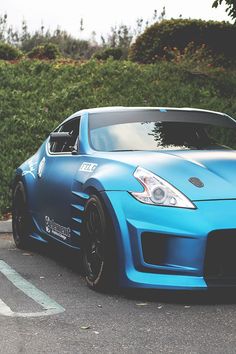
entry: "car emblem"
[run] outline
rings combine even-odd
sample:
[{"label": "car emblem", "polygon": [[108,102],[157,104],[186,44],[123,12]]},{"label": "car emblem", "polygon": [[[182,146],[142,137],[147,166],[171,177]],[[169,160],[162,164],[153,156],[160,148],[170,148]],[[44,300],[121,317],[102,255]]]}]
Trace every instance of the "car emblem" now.
[{"label": "car emblem", "polygon": [[199,188],[205,187],[204,186],[204,184],[199,178],[195,177],[191,177],[190,179],[189,177],[189,182],[193,184],[195,186]]}]

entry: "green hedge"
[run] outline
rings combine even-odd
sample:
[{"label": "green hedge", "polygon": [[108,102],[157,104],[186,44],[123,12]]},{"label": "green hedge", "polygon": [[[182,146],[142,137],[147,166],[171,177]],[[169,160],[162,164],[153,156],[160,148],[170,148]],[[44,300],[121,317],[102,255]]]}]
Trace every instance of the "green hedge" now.
[{"label": "green hedge", "polygon": [[137,38],[135,42],[131,47],[129,54],[129,58],[133,61],[141,63],[152,63],[165,56],[166,48],[177,48],[183,50],[191,41],[198,47],[204,43],[211,52],[215,55],[223,55],[227,59],[236,59],[236,48],[235,44],[236,32],[236,25],[233,25],[227,22],[220,22],[184,19],[173,19],[171,20],[163,20],[162,22],[158,22],[147,28],[145,32]]},{"label": "green hedge", "polygon": [[66,117],[78,110],[83,108],[114,105],[137,106],[157,106],[196,107],[224,111],[236,117],[236,72],[230,72],[211,69],[207,75],[197,75],[187,71],[182,66],[167,62],[161,62],[154,65],[141,65],[126,61],[115,61],[108,59],[105,63],[94,60],[79,64],[71,62],[55,61],[47,62],[24,60],[14,65],[0,60],[0,76],[1,80],[0,91],[0,149],[1,153],[0,174],[1,178],[0,189],[0,215],[10,207],[10,185],[14,170],[17,166],[34,153],[51,130]]}]

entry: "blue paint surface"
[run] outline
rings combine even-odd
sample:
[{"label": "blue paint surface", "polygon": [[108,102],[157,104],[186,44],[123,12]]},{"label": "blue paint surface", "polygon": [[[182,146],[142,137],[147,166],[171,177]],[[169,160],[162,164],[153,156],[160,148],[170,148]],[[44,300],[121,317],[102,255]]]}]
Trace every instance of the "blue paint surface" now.
[{"label": "blue paint surface", "polygon": [[[42,145],[38,152],[33,157],[36,168],[44,157],[45,165],[41,178],[35,178],[23,172],[29,170],[28,160],[18,168],[17,175],[21,177],[27,190],[29,209],[32,217],[34,228],[32,236],[40,241],[51,239],[68,247],[73,247],[78,249],[82,247],[81,235],[84,208],[89,197],[94,192],[98,193],[104,202],[114,226],[119,262],[119,285],[125,287],[134,287],[172,289],[207,289],[210,283],[204,274],[208,236],[212,231],[221,230],[236,229],[236,220],[235,216],[236,204],[236,152],[232,150],[195,150],[181,151],[177,150],[115,152],[101,152],[93,150],[89,141],[88,126],[90,110],[75,113],[70,119],[80,116],[79,151],[77,155],[69,154],[55,155],[49,154],[47,148],[48,138]],[[134,198],[129,192],[143,192],[143,187],[133,175],[138,165],[167,181],[189,198],[197,209],[177,208],[143,204]],[[163,239],[163,254],[158,264],[152,264],[145,261],[142,245],[142,235],[151,233]],[[71,236],[65,240],[47,232],[45,228],[45,215],[59,225],[70,228]],[[93,172],[79,171],[83,163],[98,164]],[[192,177],[198,177],[204,184],[204,188],[198,188],[188,181]],[[216,286],[224,286],[225,280],[220,277],[216,280]],[[156,109],[160,112],[168,113],[170,109]],[[221,114],[210,113],[217,119]]]}]

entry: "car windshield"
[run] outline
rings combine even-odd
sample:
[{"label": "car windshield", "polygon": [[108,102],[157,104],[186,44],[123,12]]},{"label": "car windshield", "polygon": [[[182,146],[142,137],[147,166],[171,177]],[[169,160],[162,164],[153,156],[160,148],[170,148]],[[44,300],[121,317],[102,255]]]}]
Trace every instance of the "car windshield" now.
[{"label": "car windshield", "polygon": [[218,114],[203,112],[171,111],[167,112],[155,111],[138,111],[136,112],[123,112],[91,114],[89,122],[90,140],[92,146],[95,150],[104,151],[153,150],[151,151],[162,150],[189,150],[236,149],[236,125],[233,119],[226,116]]}]

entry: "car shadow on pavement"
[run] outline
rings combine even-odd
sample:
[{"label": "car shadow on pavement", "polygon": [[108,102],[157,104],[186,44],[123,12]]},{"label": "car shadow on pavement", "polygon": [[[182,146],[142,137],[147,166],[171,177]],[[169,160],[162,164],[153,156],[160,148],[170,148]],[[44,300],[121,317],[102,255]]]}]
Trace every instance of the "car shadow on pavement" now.
[{"label": "car shadow on pavement", "polygon": [[[223,289],[215,287],[204,291],[195,290],[191,291],[173,290],[140,289],[115,289],[106,294],[127,298],[126,299],[145,302],[143,301],[171,304],[207,305],[228,304],[236,304],[236,288],[223,288]],[[30,250],[43,256],[51,259],[61,266],[65,267],[71,271],[84,277],[84,273],[81,255],[79,251],[72,249],[67,249],[63,246],[58,245],[54,243],[50,243],[45,245],[33,242],[30,248]]]},{"label": "car shadow on pavement", "polygon": [[30,245],[29,250],[44,257],[46,257],[53,260],[59,265],[67,268],[76,273],[77,273],[82,276],[84,275],[82,260],[81,254],[79,251],[72,248],[66,248],[65,246],[51,242],[47,244],[43,244],[36,241],[32,241]]},{"label": "car shadow on pavement", "polygon": [[228,304],[236,304],[236,289],[224,288],[225,289],[214,288],[203,291],[195,290],[190,291],[174,290],[166,290],[144,289],[128,289],[123,291],[124,296],[127,298],[138,301],[159,302],[169,304],[209,305]]}]

